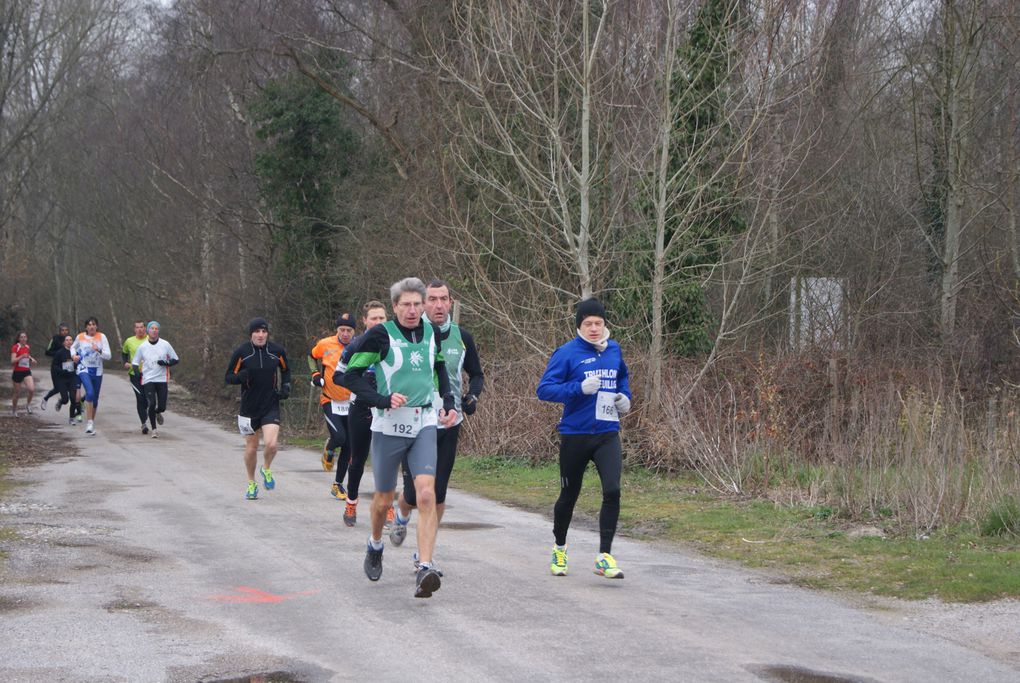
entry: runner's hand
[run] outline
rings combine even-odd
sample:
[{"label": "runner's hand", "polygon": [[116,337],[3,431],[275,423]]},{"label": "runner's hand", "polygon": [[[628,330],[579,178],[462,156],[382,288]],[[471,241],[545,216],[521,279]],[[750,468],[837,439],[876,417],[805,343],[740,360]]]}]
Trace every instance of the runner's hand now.
[{"label": "runner's hand", "polygon": [[168,365],[167,361],[163,359],[158,359],[157,361],[157,365],[161,366],[165,366],[164,367]]},{"label": "runner's hand", "polygon": [[243,384],[247,383],[250,379],[250,371],[246,368],[242,368],[239,372],[235,373],[235,376],[238,384]]},{"label": "runner's hand", "polygon": [[390,408],[399,408],[404,406],[407,402],[407,398],[405,395],[398,393],[394,393],[390,395]]},{"label": "runner's hand", "polygon": [[453,426],[456,422],[457,416],[457,410],[452,410],[448,411],[440,410],[440,414],[439,421],[443,426],[448,428]]},{"label": "runner's hand", "polygon": [[281,389],[277,393],[279,400],[286,400],[289,398],[291,390],[291,384],[288,382],[282,384]]},{"label": "runner's hand", "polygon": [[618,413],[621,414],[625,414],[630,411],[631,405],[630,399],[625,395],[621,393],[617,393],[614,399],[614,403]]},{"label": "runner's hand", "polygon": [[469,416],[475,413],[477,406],[477,397],[472,394],[469,394],[462,397],[462,408],[464,415]]},{"label": "runner's hand", "polygon": [[600,387],[601,381],[598,377],[590,376],[581,382],[581,387],[583,394],[590,395],[596,393]]},{"label": "runner's hand", "polygon": [[312,386],[320,388],[324,386],[324,379],[321,373],[317,372],[312,375],[311,382],[310,382]]}]

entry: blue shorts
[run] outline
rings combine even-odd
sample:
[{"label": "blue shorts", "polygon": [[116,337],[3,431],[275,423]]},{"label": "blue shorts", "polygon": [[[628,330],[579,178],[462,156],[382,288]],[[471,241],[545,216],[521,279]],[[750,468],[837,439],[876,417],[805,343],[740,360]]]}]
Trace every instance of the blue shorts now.
[{"label": "blue shorts", "polygon": [[98,405],[99,395],[101,389],[102,379],[102,375],[95,374],[91,369],[87,371],[79,373],[77,376],[85,392],[84,401],[92,404],[94,409]]}]

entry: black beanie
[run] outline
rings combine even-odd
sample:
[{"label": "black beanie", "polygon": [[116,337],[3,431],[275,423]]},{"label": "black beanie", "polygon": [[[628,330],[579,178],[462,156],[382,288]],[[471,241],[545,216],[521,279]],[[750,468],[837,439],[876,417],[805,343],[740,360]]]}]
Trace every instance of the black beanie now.
[{"label": "black beanie", "polygon": [[605,322],[606,318],[605,310],[601,302],[594,298],[590,298],[580,302],[577,307],[576,316],[576,327],[580,328],[582,322],[586,317],[595,316],[602,318]]},{"label": "black beanie", "polygon": [[268,323],[266,319],[262,317],[256,317],[250,321],[248,326],[249,334],[253,333],[257,330],[262,329],[268,330]]},{"label": "black beanie", "polygon": [[337,318],[335,323],[335,327],[348,327],[356,330],[356,322],[352,314],[348,313],[341,313]]}]

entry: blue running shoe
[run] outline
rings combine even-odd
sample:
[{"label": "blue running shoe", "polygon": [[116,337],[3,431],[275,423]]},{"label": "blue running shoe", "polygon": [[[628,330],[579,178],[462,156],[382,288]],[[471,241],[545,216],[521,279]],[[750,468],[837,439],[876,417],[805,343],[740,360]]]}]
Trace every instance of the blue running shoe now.
[{"label": "blue running shoe", "polygon": [[264,481],[264,485],[267,490],[271,490],[275,488],[275,480],[271,472],[271,470],[265,467],[260,467],[260,473]]},{"label": "blue running shoe", "polygon": [[245,496],[246,500],[253,500],[257,499],[258,495],[258,487],[255,481],[249,481],[248,483],[247,490]]}]

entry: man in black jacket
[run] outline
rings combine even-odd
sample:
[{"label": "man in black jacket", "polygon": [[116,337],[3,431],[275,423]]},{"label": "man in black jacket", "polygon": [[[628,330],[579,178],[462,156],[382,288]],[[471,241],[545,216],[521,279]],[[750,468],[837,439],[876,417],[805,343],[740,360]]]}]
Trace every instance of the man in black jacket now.
[{"label": "man in black jacket", "polygon": [[241,400],[238,422],[239,431],[245,436],[245,464],[248,476],[246,499],[251,500],[257,499],[258,487],[255,481],[255,472],[260,434],[263,441],[263,465],[260,470],[266,490],[273,490],[276,482],[270,469],[272,461],[276,454],[280,423],[280,408],[279,401],[288,398],[291,390],[291,373],[284,348],[268,340],[269,331],[267,321],[259,316],[249,323],[250,340],[240,345],[233,353],[225,375],[226,384],[241,385]]}]

